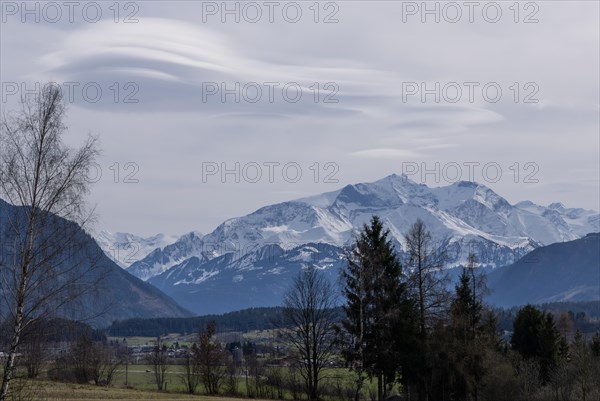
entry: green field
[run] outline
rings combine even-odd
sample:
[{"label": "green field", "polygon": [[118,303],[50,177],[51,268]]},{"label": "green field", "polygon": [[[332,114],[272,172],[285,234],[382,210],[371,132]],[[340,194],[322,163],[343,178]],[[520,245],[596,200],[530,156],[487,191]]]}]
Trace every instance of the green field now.
[{"label": "green field", "polygon": [[[125,367],[119,367],[110,386],[100,386],[66,383],[50,382],[46,380],[14,380],[11,384],[13,391],[22,388],[21,395],[12,400],[48,401],[69,400],[213,400],[230,400],[248,398],[248,391],[245,377],[241,371],[236,376],[237,385],[234,396],[225,396],[211,397],[203,395],[204,389],[202,385],[198,386],[196,395],[186,394],[186,388],[182,379],[183,367],[176,365],[170,365],[167,372],[166,389],[162,392],[157,392],[152,371],[150,365],[129,365],[127,375],[127,387],[125,383]],[[331,368],[323,372],[322,384],[324,388],[337,389],[344,392],[346,399],[350,396],[355,378],[355,374],[346,369],[340,368]],[[267,377],[280,377],[283,381],[287,380],[290,374],[289,368],[283,367],[264,367],[262,373],[263,397],[270,399],[281,398],[276,387],[266,382]],[[368,400],[369,394],[375,390],[374,384],[366,380],[364,384],[364,395]],[[251,398],[256,399],[257,393],[253,378],[249,376],[249,384],[251,388]],[[293,394],[288,390],[282,390],[282,398],[286,400],[294,399]],[[296,398],[305,398],[300,383]],[[324,394],[323,400],[340,398],[329,394]]]},{"label": "green field", "polygon": [[[131,365],[128,367],[127,380],[127,386],[143,390],[155,390],[154,374],[150,365]],[[323,372],[323,385],[340,384],[346,387],[351,387],[355,379],[355,374],[346,369],[340,368],[331,368]],[[186,388],[182,379],[183,367],[178,365],[169,365],[167,372],[167,386],[166,390],[170,392],[185,392]],[[268,375],[276,371],[285,379],[289,374],[289,369],[284,367],[265,367],[263,374],[263,380]],[[120,386],[125,386],[125,368],[121,366],[115,374],[112,385],[117,387]],[[237,392],[241,395],[246,395],[247,391],[245,377],[241,371],[237,374]],[[204,390],[201,384],[196,391],[201,394]],[[369,383],[367,380],[364,387],[369,388]],[[253,379],[250,375],[249,380],[252,386]],[[284,398],[292,398],[285,394]]]},{"label": "green field", "polygon": [[236,398],[220,397],[211,397],[200,395],[191,395],[171,393],[161,393],[156,391],[133,389],[114,387],[101,387],[90,385],[65,384],[49,382],[36,381],[27,383],[27,387],[23,392],[20,399],[35,401],[83,401],[92,400],[96,401],[121,400],[137,400],[141,401],[150,400],[159,400],[168,401],[172,400],[185,401],[189,401],[193,400],[198,401],[204,400],[209,401],[221,401],[240,400]]},{"label": "green field", "polygon": [[[43,368],[39,380],[21,382],[25,396],[13,400],[116,400],[123,399],[152,400],[182,400],[201,399],[222,400],[248,398],[281,399],[288,400],[305,398],[302,379],[298,371],[293,371],[290,367],[278,366],[280,356],[270,352],[263,354],[258,354],[259,374],[250,370],[246,378],[245,368],[238,367],[234,376],[235,384],[234,390],[229,386],[231,377],[227,375],[223,381],[220,392],[229,396],[207,397],[202,383],[198,386],[196,392],[201,395],[188,395],[186,385],[183,379],[184,368],[180,365],[168,365],[166,377],[166,385],[163,392],[157,392],[152,366],[148,365],[144,355],[133,355],[128,366],[120,365],[115,372],[110,386],[99,386],[52,382],[47,380],[47,371],[50,365]],[[332,368],[325,369],[322,375],[321,387],[324,391],[323,400],[351,399],[356,379],[355,373],[345,368]],[[244,341],[267,345],[276,342],[276,331],[262,330],[244,333],[232,332],[216,334],[221,343]],[[169,347],[174,344],[189,345],[197,338],[196,334],[183,336],[178,334],[161,335],[161,342]],[[126,337],[127,346],[152,346],[156,344],[156,337]],[[365,379],[363,390],[365,399],[369,399],[371,394],[375,391],[375,384]],[[109,341],[122,343],[124,338],[108,337]],[[22,377],[25,373],[22,366],[19,370]],[[15,389],[20,386],[14,381]]]}]

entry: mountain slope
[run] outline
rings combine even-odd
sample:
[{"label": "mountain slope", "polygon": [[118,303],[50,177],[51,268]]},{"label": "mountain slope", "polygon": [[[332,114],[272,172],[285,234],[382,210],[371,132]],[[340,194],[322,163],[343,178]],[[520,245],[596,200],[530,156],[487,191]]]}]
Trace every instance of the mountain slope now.
[{"label": "mountain slope", "polygon": [[[191,235],[151,254],[130,266],[128,271],[152,283],[197,313],[215,313],[250,306],[278,305],[282,298],[260,293],[271,290],[280,295],[279,284],[301,268],[311,265],[327,270],[338,264],[354,234],[375,214],[380,216],[390,231],[394,244],[401,254],[403,236],[418,217],[422,219],[432,233],[435,242],[448,248],[448,267],[463,265],[469,252],[473,251],[488,269],[512,264],[528,252],[542,245],[576,239],[590,232],[600,231],[598,213],[581,209],[568,209],[558,203],[545,207],[526,202],[512,205],[486,186],[470,182],[460,182],[443,187],[431,188],[414,182],[403,176],[392,175],[375,182],[350,185],[328,193],[263,207],[248,215],[227,220],[210,233],[202,237]],[[282,254],[266,263],[264,255],[278,248]],[[302,252],[303,260],[294,252]],[[205,297],[203,293],[211,293],[213,297]],[[215,309],[209,309],[211,299]]]},{"label": "mountain slope", "polygon": [[535,249],[512,265],[500,268],[490,274],[489,283],[492,292],[488,300],[494,305],[506,307],[530,303],[534,304],[548,302],[563,301],[600,300],[600,233],[594,233],[577,240],[561,243],[557,243]]},{"label": "mountain slope", "polygon": [[[132,264],[128,271],[145,280],[161,273],[193,256],[206,260],[231,252],[244,252],[271,244],[299,245],[311,242],[342,246],[350,241],[353,234],[375,214],[379,215],[385,222],[397,244],[403,243],[403,235],[417,218],[421,218],[432,232],[435,240],[472,248],[479,254],[481,262],[494,266],[507,265],[505,252],[515,252],[519,257],[537,246],[576,239],[588,233],[600,231],[598,213],[581,209],[569,209],[552,205],[545,207],[528,202],[512,205],[484,185],[470,182],[460,182],[444,187],[432,188],[415,183],[404,176],[392,175],[373,183],[349,185],[337,191],[264,207],[246,216],[227,220],[204,237],[191,235]],[[499,258],[493,253],[485,252],[494,246],[499,250]],[[461,254],[461,261],[467,256]]]},{"label": "mountain slope", "polygon": [[[153,286],[131,275],[117,265],[107,257],[91,236],[74,223],[52,215],[50,221],[48,234],[44,234],[43,240],[50,246],[57,246],[60,251],[55,253],[47,263],[53,269],[40,271],[41,276],[35,277],[52,285],[52,279],[67,281],[69,277],[78,277],[77,287],[86,289],[84,295],[65,305],[47,303],[42,307],[53,316],[77,319],[85,318],[87,322],[101,328],[114,320],[138,317],[190,316],[190,312],[181,307],[172,299]],[[16,257],[13,246],[20,233],[13,231],[14,223],[23,217],[23,209],[0,200],[0,271],[5,280],[0,283],[0,295],[9,294],[11,290],[9,286],[12,262]],[[12,298],[0,297],[7,302]],[[59,272],[59,276],[54,276],[51,272]],[[69,238],[69,243],[64,243],[65,238]]]},{"label": "mountain slope", "polygon": [[160,274],[177,264],[192,256],[200,256],[204,261],[209,259],[203,255],[208,251],[205,244],[202,240],[202,235],[197,232],[191,232],[182,236],[173,243],[162,248],[156,248],[144,258],[134,263],[128,268],[128,272],[143,280],[147,280],[152,277]]},{"label": "mountain slope", "polygon": [[336,282],[341,267],[345,261],[344,253],[340,248],[332,245],[310,243],[290,249],[284,249],[278,245],[267,245],[256,251],[239,256],[234,253],[228,253],[204,262],[195,256],[158,276],[153,277],[149,281],[176,299],[185,307],[199,314],[223,313],[250,307],[271,306],[280,306],[285,292],[290,286],[295,275],[303,268],[309,265],[315,265],[322,269],[332,282]]}]

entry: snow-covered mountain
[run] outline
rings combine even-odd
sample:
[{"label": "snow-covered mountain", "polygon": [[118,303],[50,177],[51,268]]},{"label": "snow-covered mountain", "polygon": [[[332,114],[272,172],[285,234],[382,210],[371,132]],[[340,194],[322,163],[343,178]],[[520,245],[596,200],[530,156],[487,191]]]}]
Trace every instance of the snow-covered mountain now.
[{"label": "snow-covered mountain", "polygon": [[138,261],[144,258],[155,249],[164,247],[175,242],[178,237],[163,234],[159,234],[146,238],[132,234],[120,232],[113,233],[103,230],[92,235],[100,247],[107,256],[121,267],[125,268]]},{"label": "snow-covered mountain", "polygon": [[[162,273],[171,267],[193,256],[201,256],[205,247],[202,239],[203,237],[201,233],[194,231],[180,237],[172,243],[162,248],[155,248],[142,259],[130,265],[127,271],[145,281],[154,276]],[[208,255],[212,257],[217,255]]]},{"label": "snow-covered mountain", "polygon": [[[129,272],[159,287],[187,307],[197,312],[214,312],[195,301],[194,294],[203,298],[204,291],[211,286],[219,288],[223,300],[234,293],[245,292],[245,286],[251,281],[258,292],[271,290],[273,280],[281,280],[292,269],[295,273],[300,265],[314,264],[324,269],[337,265],[353,235],[375,214],[380,216],[389,229],[399,250],[404,241],[403,236],[418,218],[424,221],[436,242],[448,247],[448,265],[459,265],[465,261],[469,252],[474,251],[481,262],[492,268],[513,263],[521,256],[539,246],[577,239],[589,233],[600,231],[600,220],[598,212],[580,209],[570,209],[556,203],[545,207],[527,201],[513,205],[484,185],[471,182],[459,182],[448,186],[432,188],[413,182],[405,176],[392,175],[372,183],[349,185],[333,192],[264,207],[246,216],[230,219],[205,236],[189,235],[162,249],[156,250],[128,268]],[[264,254],[279,248],[281,255],[265,258]]]}]

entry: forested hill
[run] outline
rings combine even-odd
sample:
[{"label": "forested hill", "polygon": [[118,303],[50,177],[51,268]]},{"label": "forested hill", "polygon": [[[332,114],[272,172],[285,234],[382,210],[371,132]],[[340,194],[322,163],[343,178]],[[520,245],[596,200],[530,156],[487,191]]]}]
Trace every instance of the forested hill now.
[{"label": "forested hill", "polygon": [[[274,329],[283,327],[283,307],[266,307],[262,308],[251,308],[219,315],[209,315],[187,318],[161,318],[139,319],[139,318],[116,321],[106,329],[106,335],[118,337],[140,336],[147,337],[154,337],[170,333],[185,334],[195,333],[200,329],[205,327],[208,322],[213,321],[217,324],[217,332],[247,332],[255,330],[263,330]],[[584,333],[593,333],[600,329],[600,301],[590,301],[586,302],[558,302],[539,305],[540,310],[554,314],[557,318],[563,313],[570,317],[573,322],[574,328]],[[522,306],[509,308],[494,308],[494,312],[498,315],[499,329],[512,331],[513,321],[518,311]],[[339,320],[343,319],[344,315],[342,308],[338,308]]]},{"label": "forested hill", "polygon": [[[186,334],[193,333],[206,326],[208,322],[215,321],[218,332],[228,332],[233,331],[246,332],[256,330],[264,330],[283,327],[282,307],[264,307],[262,308],[252,308],[219,315],[210,315],[188,318],[170,318],[130,319],[114,322],[107,330],[108,335],[117,337],[138,336],[157,336],[172,333]],[[341,319],[344,313],[340,307],[339,314]]]}]

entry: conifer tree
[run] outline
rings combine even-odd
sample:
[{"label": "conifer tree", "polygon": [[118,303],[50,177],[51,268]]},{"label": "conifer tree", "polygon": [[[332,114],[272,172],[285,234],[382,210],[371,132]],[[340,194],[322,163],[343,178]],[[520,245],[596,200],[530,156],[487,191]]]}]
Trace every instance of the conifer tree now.
[{"label": "conifer tree", "polygon": [[383,224],[377,216],[373,216],[369,226],[365,225],[358,235],[348,259],[348,266],[342,273],[344,285],[343,292],[346,298],[344,328],[352,339],[343,352],[348,363],[357,368],[357,389],[355,395],[355,400],[359,399],[364,374],[377,379],[378,387],[378,399],[383,401],[388,385],[393,382],[407,352],[403,352],[414,336],[412,313],[412,304],[408,297],[407,286],[403,278],[401,265],[388,238],[389,231],[384,229]]}]

